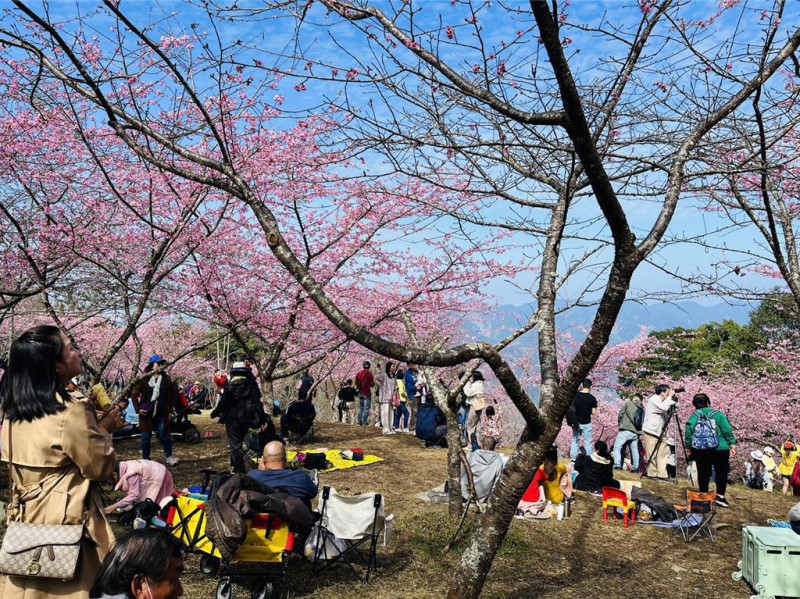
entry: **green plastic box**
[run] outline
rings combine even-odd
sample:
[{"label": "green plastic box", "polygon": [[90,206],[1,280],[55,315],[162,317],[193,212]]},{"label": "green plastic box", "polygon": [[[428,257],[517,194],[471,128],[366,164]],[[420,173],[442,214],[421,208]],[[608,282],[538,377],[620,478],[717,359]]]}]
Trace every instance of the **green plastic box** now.
[{"label": "green plastic box", "polygon": [[743,546],[742,575],[759,594],[758,597],[779,597],[800,598],[800,536],[790,529],[770,527],[745,527],[743,531]]}]

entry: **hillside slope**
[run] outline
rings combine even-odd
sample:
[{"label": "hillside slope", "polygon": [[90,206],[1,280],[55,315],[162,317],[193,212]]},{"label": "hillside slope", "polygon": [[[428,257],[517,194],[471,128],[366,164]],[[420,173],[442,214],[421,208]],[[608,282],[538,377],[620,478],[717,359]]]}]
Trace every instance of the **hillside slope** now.
[{"label": "hillside slope", "polygon": [[[784,518],[794,501],[776,494],[757,493],[737,485],[730,489],[731,508],[720,513],[720,541],[715,545],[704,539],[687,544],[670,532],[637,524],[625,531],[621,521],[603,524],[600,499],[584,495],[579,496],[573,517],[565,521],[514,521],[505,544],[493,568],[483,596],[487,598],[520,597],[609,599],[614,598],[651,597],[683,599],[713,595],[733,599],[750,597],[751,591],[745,582],[734,582],[730,577],[741,557],[741,527],[749,523],[765,524],[767,518]],[[321,422],[314,447],[345,448],[359,447],[385,458],[383,463],[322,475],[322,483],[348,495],[374,490],[385,494],[387,511],[396,514],[396,525],[388,548],[379,548],[379,571],[367,590],[338,569],[314,578],[309,563],[293,557],[286,582],[287,597],[326,599],[363,599],[365,592],[378,599],[444,597],[458,553],[443,554],[452,529],[446,517],[446,506],[418,502],[413,496],[444,481],[445,451],[423,450],[416,438],[404,435],[384,437],[378,429]],[[182,487],[199,483],[199,469],[210,465],[220,469],[227,467],[228,457],[222,427],[201,416],[194,419],[203,430],[214,430],[221,437],[195,446],[176,443],[176,454],[182,461],[174,471],[176,484]],[[214,597],[216,581],[198,573],[198,557],[190,556],[184,578],[187,598]],[[645,482],[645,487],[677,503],[682,498],[684,486]],[[137,458],[138,441],[121,442],[117,448],[123,458]],[[154,458],[163,458],[155,443]],[[464,548],[468,538],[462,538],[457,550]],[[240,596],[248,596],[246,589],[240,589]]]}]

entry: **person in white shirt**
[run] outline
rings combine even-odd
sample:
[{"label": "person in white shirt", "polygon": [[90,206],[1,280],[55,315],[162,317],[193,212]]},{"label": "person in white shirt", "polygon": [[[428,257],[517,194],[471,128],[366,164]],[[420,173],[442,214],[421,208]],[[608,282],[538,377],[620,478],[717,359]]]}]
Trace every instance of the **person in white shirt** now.
[{"label": "person in white shirt", "polygon": [[669,410],[677,403],[674,397],[674,391],[664,384],[660,384],[656,387],[654,395],[648,399],[646,406],[641,438],[648,456],[648,463],[646,476],[650,478],[668,479],[667,462],[669,455],[669,449],[665,438],[659,445],[658,440],[668,423]]}]

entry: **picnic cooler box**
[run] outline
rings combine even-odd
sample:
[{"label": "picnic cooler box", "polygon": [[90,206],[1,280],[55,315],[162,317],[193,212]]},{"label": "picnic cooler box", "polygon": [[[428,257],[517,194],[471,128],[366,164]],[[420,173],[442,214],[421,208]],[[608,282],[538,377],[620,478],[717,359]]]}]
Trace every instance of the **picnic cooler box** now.
[{"label": "picnic cooler box", "polygon": [[[294,536],[290,531],[289,526],[279,518],[268,514],[259,514],[247,522],[247,536],[234,555],[234,560],[246,562],[281,563],[283,552],[293,550]],[[171,507],[168,522],[172,527],[172,534],[183,542],[188,548],[220,558],[221,554],[205,534],[206,515],[204,509],[207,496],[194,494],[177,496],[177,506]]]},{"label": "picnic cooler box", "polygon": [[743,542],[742,575],[761,596],[800,598],[800,536],[790,529],[770,527],[745,527],[742,532]]}]

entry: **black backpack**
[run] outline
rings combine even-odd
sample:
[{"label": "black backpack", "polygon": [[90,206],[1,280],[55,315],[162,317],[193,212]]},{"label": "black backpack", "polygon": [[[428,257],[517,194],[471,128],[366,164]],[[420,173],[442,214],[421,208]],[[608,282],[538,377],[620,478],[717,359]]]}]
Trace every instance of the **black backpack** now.
[{"label": "black backpack", "polygon": [[567,411],[565,419],[567,424],[573,428],[579,427],[579,425],[574,399]]}]

